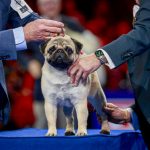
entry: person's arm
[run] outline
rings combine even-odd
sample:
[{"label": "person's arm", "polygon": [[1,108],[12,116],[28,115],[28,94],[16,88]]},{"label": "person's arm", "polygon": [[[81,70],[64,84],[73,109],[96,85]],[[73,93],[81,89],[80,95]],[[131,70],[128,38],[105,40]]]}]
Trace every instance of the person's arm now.
[{"label": "person's arm", "polygon": [[[141,0],[140,9],[137,14],[136,19],[137,17],[137,20],[134,27],[132,31],[125,35],[123,35],[119,38],[111,43],[101,48],[108,54],[108,55],[114,65],[113,67],[117,67],[122,64],[126,62],[130,59],[145,52],[145,51],[149,50],[150,44],[150,1],[148,0]],[[71,81],[74,81],[73,84],[78,85],[81,79],[86,80],[89,74],[95,71],[103,64],[95,54],[82,58],[78,59],[69,69],[67,74],[71,77]],[[108,60],[104,56],[105,62],[106,63],[108,63]]]}]

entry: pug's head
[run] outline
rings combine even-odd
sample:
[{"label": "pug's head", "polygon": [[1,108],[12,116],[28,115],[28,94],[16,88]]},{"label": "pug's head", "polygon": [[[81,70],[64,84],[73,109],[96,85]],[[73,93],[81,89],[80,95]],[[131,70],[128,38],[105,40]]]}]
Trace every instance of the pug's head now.
[{"label": "pug's head", "polygon": [[51,39],[46,42],[42,44],[41,45],[41,51],[45,57],[46,61],[52,66],[57,69],[61,70],[65,70],[69,68],[78,57],[83,46],[81,43],[67,35],[63,36],[59,36],[51,38]]}]

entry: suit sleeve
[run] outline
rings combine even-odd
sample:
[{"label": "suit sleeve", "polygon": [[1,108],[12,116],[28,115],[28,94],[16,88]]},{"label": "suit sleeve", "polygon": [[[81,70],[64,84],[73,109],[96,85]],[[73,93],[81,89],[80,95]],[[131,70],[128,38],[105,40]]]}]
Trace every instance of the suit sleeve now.
[{"label": "suit sleeve", "polygon": [[9,17],[9,23],[13,26],[11,27],[15,28],[19,27],[24,26],[28,23],[38,19],[41,17],[36,13],[32,12],[28,14],[25,18],[21,18],[21,16],[19,16],[19,14],[12,8],[10,8]]},{"label": "suit sleeve", "polygon": [[0,31],[0,42],[1,40],[0,49],[0,60],[13,60],[17,58],[16,49],[15,41],[13,31],[11,28],[10,30]]},{"label": "suit sleeve", "polygon": [[150,1],[148,0],[142,0],[141,3],[140,9],[137,14],[136,19],[137,17],[137,20],[132,31],[131,31],[127,34],[120,37],[116,40],[109,44],[101,48],[104,50],[105,50],[110,57],[116,67],[117,67],[123,63],[124,63],[135,56],[139,55],[147,51],[150,46]]}]

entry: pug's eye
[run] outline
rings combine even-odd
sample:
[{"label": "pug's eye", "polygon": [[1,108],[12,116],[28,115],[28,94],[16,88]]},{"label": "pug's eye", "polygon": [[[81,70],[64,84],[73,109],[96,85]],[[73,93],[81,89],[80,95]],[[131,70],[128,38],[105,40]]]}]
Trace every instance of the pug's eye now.
[{"label": "pug's eye", "polygon": [[56,46],[55,45],[51,47],[48,51],[48,53],[52,54],[56,49]]},{"label": "pug's eye", "polygon": [[72,48],[68,47],[65,48],[65,49],[68,54],[71,55],[73,52]]}]

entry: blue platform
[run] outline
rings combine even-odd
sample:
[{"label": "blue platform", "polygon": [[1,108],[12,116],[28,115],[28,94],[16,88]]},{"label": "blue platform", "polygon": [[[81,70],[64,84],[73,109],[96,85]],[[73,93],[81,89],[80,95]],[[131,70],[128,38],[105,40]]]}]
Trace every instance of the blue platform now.
[{"label": "blue platform", "polygon": [[24,130],[10,131],[6,131],[0,132],[0,150],[146,150],[142,136],[140,132],[128,131],[111,131],[111,135],[101,135],[99,134],[99,130],[89,130],[88,133],[90,135],[83,137],[74,137],[76,136],[69,137],[65,137],[63,136],[64,132],[64,130],[58,130],[58,136],[56,137],[45,137],[46,131],[47,130],[33,129],[22,129]]}]

